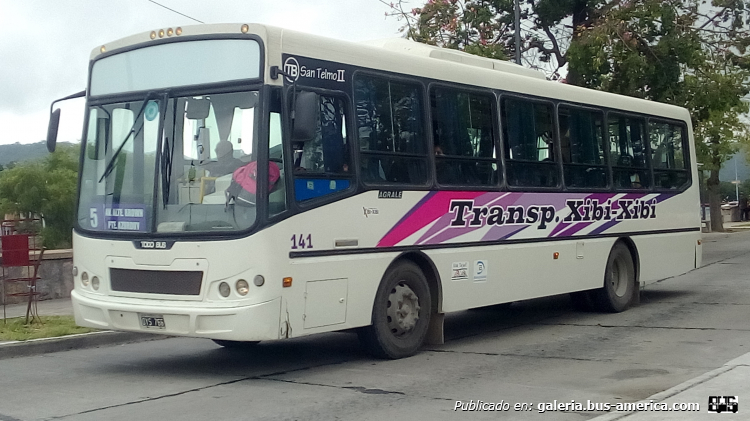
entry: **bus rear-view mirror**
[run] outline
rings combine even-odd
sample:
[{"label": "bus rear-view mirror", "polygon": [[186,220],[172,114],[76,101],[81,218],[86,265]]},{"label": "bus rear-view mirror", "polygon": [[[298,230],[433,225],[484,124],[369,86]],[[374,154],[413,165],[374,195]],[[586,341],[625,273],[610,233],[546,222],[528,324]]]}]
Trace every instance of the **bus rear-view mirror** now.
[{"label": "bus rear-view mirror", "polygon": [[312,139],[315,135],[317,127],[317,119],[319,111],[319,99],[317,94],[313,92],[298,92],[296,96],[295,108],[292,135],[292,141],[304,142]]},{"label": "bus rear-view mirror", "polygon": [[47,145],[47,148],[50,153],[55,151],[57,139],[61,110],[57,109],[51,113],[47,133],[47,137],[46,141]]},{"label": "bus rear-view mirror", "polygon": [[188,101],[186,113],[187,118],[193,120],[200,120],[205,119],[209,116],[210,102],[208,99],[202,99],[190,98]]}]

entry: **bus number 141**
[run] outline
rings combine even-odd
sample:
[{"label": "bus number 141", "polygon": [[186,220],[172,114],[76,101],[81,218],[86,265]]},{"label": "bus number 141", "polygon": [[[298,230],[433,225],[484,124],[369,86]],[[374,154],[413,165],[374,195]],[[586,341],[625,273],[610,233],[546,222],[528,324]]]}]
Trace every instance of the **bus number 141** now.
[{"label": "bus number 141", "polygon": [[308,235],[300,234],[298,237],[296,234],[291,237],[292,245],[292,250],[301,249],[312,249],[313,247],[312,243],[311,234],[306,234]]}]

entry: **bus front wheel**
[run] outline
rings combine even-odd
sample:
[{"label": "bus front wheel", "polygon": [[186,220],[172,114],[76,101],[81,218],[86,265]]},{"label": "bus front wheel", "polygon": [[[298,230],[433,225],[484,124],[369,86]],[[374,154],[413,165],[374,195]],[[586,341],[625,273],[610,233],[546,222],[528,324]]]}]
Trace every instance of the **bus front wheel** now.
[{"label": "bus front wheel", "polygon": [[366,350],[376,357],[395,359],[411,356],[416,353],[423,343],[426,336],[430,317],[432,311],[430,291],[426,278],[418,266],[411,262],[401,261],[387,271],[379,287],[375,298],[372,316],[372,325],[360,329],[359,334],[360,339]]},{"label": "bus front wheel", "polygon": [[621,242],[617,242],[610,251],[604,276],[604,284],[602,288],[592,291],[592,300],[598,310],[609,312],[621,312],[627,309],[631,304],[636,290],[635,267],[631,253],[627,246]]}]

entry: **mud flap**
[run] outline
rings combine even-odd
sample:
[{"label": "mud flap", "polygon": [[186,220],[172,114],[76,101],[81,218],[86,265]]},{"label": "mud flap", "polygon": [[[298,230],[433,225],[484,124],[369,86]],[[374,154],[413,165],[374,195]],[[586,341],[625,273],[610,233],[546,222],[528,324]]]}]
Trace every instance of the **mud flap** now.
[{"label": "mud flap", "polygon": [[424,343],[428,345],[440,345],[444,344],[444,313],[436,313],[431,315],[430,321]]}]

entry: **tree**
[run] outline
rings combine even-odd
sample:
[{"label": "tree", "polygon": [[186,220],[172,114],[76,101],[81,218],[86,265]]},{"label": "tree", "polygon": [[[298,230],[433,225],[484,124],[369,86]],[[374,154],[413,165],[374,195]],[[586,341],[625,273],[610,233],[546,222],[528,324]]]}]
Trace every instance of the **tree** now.
[{"label": "tree", "polygon": [[61,146],[56,151],[41,160],[17,164],[12,168],[0,172],[0,214],[39,215],[45,220],[45,227],[42,232],[45,248],[66,248],[71,246],[72,233],[75,211],[75,199],[77,176],[79,146]]},{"label": "tree", "polygon": [[[430,0],[422,6],[408,10],[403,0],[393,3],[381,1],[392,9],[387,15],[395,16],[404,22],[403,30],[407,37],[416,41],[448,48],[452,48],[487,57],[501,59],[513,57],[516,50],[514,35],[515,27],[514,0]],[[597,11],[605,7],[608,2],[601,0],[521,0],[521,19],[519,27],[522,36],[520,50],[524,65],[545,71],[551,79],[560,79],[568,62],[567,51],[571,41],[580,32],[584,31],[592,25]],[[567,80],[577,85],[577,74],[573,71],[567,71]]]}]

